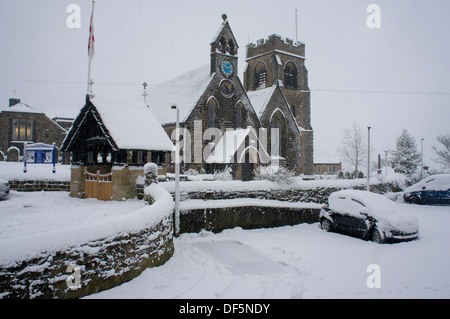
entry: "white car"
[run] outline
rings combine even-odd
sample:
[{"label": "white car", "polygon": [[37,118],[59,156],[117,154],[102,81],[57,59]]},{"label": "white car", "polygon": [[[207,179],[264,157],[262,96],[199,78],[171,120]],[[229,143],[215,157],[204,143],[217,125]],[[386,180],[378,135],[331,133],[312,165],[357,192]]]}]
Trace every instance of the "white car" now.
[{"label": "white car", "polygon": [[417,219],[405,212],[400,210],[398,205],[391,200],[382,195],[377,194],[365,191],[353,190],[343,190],[332,193],[328,199],[328,205],[323,207],[319,215],[321,228],[327,231],[333,231],[380,243],[412,240],[418,238],[419,234],[419,227]]},{"label": "white car", "polygon": [[9,194],[10,189],[9,182],[7,180],[0,178],[0,200],[7,198]]}]

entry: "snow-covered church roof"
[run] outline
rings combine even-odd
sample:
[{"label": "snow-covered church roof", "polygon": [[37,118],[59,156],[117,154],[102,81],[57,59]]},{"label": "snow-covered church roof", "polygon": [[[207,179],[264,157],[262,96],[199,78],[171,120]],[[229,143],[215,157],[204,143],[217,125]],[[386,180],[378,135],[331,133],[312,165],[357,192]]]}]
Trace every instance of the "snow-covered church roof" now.
[{"label": "snow-covered church roof", "polygon": [[270,87],[253,91],[247,92],[247,95],[255,111],[259,118],[260,118],[271,98],[276,88],[276,85]]},{"label": "snow-covered church roof", "polygon": [[176,105],[180,111],[180,121],[184,122],[187,118],[210,83],[214,76],[215,75],[211,73],[209,64],[208,64],[168,81],[151,87],[148,98],[150,108],[160,122],[161,124],[176,123],[176,112],[170,108],[172,105]]}]

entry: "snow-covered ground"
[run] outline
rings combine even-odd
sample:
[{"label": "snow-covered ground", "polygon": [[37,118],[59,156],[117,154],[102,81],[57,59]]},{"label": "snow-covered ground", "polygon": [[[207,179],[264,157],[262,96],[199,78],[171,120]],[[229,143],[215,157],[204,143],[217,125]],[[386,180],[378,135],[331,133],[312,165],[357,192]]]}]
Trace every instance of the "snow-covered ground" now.
[{"label": "snow-covered ground", "polygon": [[[198,234],[184,234],[175,240],[175,255],[163,266],[147,270],[137,278],[116,288],[87,297],[90,298],[243,298],[268,298],[272,299],[285,298],[450,298],[450,255],[448,247],[450,240],[448,225],[450,221],[450,208],[442,206],[419,206],[400,203],[404,210],[417,217],[420,224],[421,238],[415,241],[393,244],[377,244],[334,233],[327,233],[320,229],[318,224],[255,230],[243,230],[238,228],[217,234],[206,232]],[[376,264],[380,267],[380,288],[368,288],[367,279],[376,273],[368,266]]]},{"label": "snow-covered ground", "polygon": [[5,162],[1,161],[0,164],[0,177],[7,180],[43,180],[66,181],[70,181],[71,171],[71,166],[69,165],[55,164],[55,173],[52,173],[52,165],[48,164],[27,164],[27,173],[22,172],[24,167],[23,163],[13,162]]},{"label": "snow-covered ground", "polygon": [[[217,234],[206,232],[198,234],[183,234],[175,240],[175,254],[165,265],[144,271],[139,277],[118,287],[87,297],[94,298],[261,298],[450,298],[450,255],[448,247],[450,235],[447,228],[450,223],[450,206],[422,206],[410,205],[399,202],[403,210],[417,217],[419,221],[421,236],[419,240],[403,243],[381,245],[334,233],[327,233],[321,230],[317,224],[255,230],[244,230],[237,228]],[[72,227],[90,224],[130,214],[143,207],[142,201],[132,200],[121,202],[103,202],[92,199],[84,200],[71,198],[67,192],[20,193],[12,191],[10,200],[0,201],[0,238],[3,243],[12,238],[34,236],[47,233],[56,228]],[[379,264],[380,270],[381,287],[369,289],[366,283],[372,272],[368,272],[368,265]]]}]

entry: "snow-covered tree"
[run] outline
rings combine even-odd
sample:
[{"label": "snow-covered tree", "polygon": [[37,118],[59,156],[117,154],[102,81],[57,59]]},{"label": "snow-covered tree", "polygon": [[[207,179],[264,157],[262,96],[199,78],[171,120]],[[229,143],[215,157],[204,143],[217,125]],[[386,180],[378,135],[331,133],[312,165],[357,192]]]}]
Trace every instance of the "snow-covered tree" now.
[{"label": "snow-covered tree", "polygon": [[401,135],[397,137],[396,144],[396,149],[391,152],[391,164],[395,172],[405,174],[411,176],[415,172],[417,168],[420,164],[421,158],[421,154],[417,150],[417,146],[415,140],[409,133],[406,129],[403,129]]},{"label": "snow-covered tree", "polygon": [[357,173],[361,167],[366,164],[367,158],[367,146],[366,139],[362,132],[361,128],[354,123],[352,127],[344,130],[344,138],[341,144],[338,148],[337,151],[343,161],[353,168],[353,172]]},{"label": "snow-covered tree", "polygon": [[437,137],[438,142],[441,143],[441,148],[434,146],[432,146],[433,149],[437,156],[437,158],[433,160],[437,163],[442,164],[445,169],[450,168],[450,133],[445,134],[447,135],[441,135]]}]

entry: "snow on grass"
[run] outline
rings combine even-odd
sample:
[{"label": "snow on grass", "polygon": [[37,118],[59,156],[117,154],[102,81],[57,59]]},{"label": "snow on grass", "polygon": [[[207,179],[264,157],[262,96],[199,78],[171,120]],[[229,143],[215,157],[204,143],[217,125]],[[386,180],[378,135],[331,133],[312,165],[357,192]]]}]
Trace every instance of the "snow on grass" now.
[{"label": "snow on grass", "polygon": [[46,164],[27,164],[27,173],[22,172],[24,167],[23,163],[13,162],[0,162],[0,178],[2,178],[10,181],[13,180],[39,180],[62,181],[70,181],[71,172],[70,167],[72,166],[68,165],[56,164],[56,172],[52,174],[52,165]]},{"label": "snow on grass", "polygon": [[122,202],[112,201],[107,202],[94,199],[83,199],[71,198],[67,192],[47,192],[21,193],[12,191],[9,199],[0,202],[0,265],[9,265],[19,261],[36,257],[43,252],[56,252],[72,247],[81,245],[91,241],[110,237],[125,233],[133,233],[152,226],[171,213],[173,209],[173,200],[169,193],[156,184],[148,190],[156,201],[153,205],[146,205],[141,201],[135,199]]},{"label": "snow on grass", "polygon": [[[350,180],[340,179],[330,179],[308,180],[304,180],[300,177],[293,177],[291,183],[280,183],[264,180],[242,181],[238,180],[224,181],[211,181],[207,180],[197,181],[184,181],[180,182],[180,191],[185,192],[218,191],[226,192],[237,191],[249,191],[289,189],[313,189],[321,187],[351,188],[357,186],[366,186],[366,179],[354,179]],[[397,182],[398,185],[403,185],[405,180],[404,176],[400,174],[396,174],[387,177],[383,176],[380,176],[370,179],[371,186],[372,185],[390,182]],[[159,184],[170,192],[175,192],[175,183],[171,181],[159,183]]]}]

